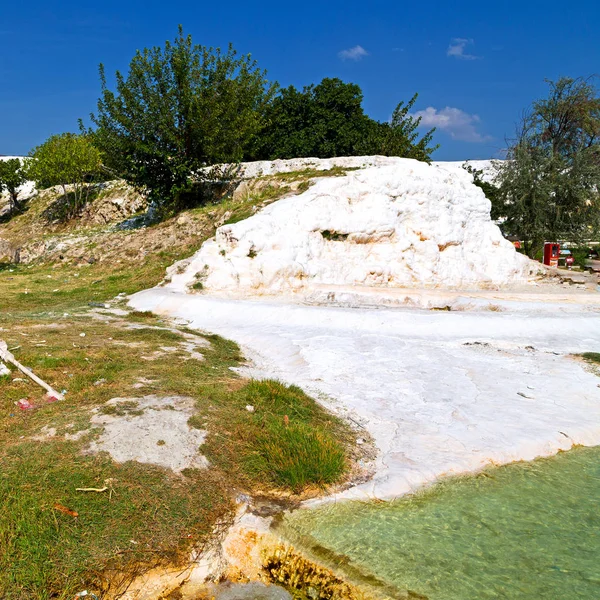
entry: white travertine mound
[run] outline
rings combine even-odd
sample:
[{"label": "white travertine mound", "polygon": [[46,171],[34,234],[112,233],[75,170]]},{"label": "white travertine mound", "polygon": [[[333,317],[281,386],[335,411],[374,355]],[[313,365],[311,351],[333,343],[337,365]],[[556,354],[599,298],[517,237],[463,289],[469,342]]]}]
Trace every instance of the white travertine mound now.
[{"label": "white travertine mound", "polygon": [[[195,284],[205,290],[240,295],[280,294],[294,292],[307,293],[316,285],[372,286],[389,288],[402,287],[484,288],[525,281],[532,271],[531,262],[517,253],[490,218],[490,203],[466,171],[406,159],[378,157],[356,157],[318,162],[320,166],[374,164],[379,165],[352,172],[345,176],[319,179],[309,190],[300,195],[280,200],[244,221],[219,227],[215,239],[209,241],[189,260],[175,265],[169,270],[170,288],[184,292]],[[282,169],[276,162],[244,166],[246,171],[266,174]],[[299,159],[299,166],[306,168],[306,159]]]}]

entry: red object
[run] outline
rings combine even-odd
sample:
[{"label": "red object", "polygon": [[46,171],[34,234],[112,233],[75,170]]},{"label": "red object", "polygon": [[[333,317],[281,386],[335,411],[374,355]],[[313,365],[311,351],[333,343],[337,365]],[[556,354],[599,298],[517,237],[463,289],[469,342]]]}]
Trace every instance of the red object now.
[{"label": "red object", "polygon": [[514,242],[513,240],[513,244],[516,249],[521,249],[521,242],[519,240],[515,240]]},{"label": "red object", "polygon": [[19,401],[15,402],[15,405],[22,410],[30,410],[35,408],[35,405],[27,399],[20,399]]},{"label": "red object", "polygon": [[560,244],[553,242],[545,242],[544,247],[543,264],[554,267],[558,267],[558,261],[560,253]]},{"label": "red object", "polygon": [[571,255],[570,255],[565,258],[565,262],[566,266],[572,266],[574,263],[574,257]]},{"label": "red object", "polygon": [[56,503],[53,507],[56,511],[57,510],[74,518],[76,518],[79,516],[77,512],[70,509],[60,504]]}]

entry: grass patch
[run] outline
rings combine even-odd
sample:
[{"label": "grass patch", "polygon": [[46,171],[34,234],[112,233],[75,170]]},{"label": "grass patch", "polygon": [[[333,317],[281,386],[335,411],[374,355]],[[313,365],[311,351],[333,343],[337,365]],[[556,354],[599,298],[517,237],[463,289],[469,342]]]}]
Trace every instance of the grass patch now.
[{"label": "grass patch", "polygon": [[[284,489],[290,492],[299,493],[311,486],[323,487],[338,482],[345,472],[347,459],[344,442],[347,431],[339,420],[319,406],[298,387],[285,385],[276,381],[267,380],[251,382],[224,398],[218,396],[213,398],[218,408],[219,419],[224,417],[222,431],[216,431],[209,436],[206,445],[207,457],[232,474],[239,474],[251,485]],[[213,417],[208,416],[209,424]]]},{"label": "grass patch", "polygon": [[585,352],[587,353],[582,353],[580,356],[584,359],[597,364],[600,364],[600,353],[592,352]]},{"label": "grass patch", "polygon": [[123,401],[117,404],[110,404],[104,405],[99,408],[99,412],[104,415],[125,416],[129,415],[138,416],[143,414],[143,409],[138,409],[139,403],[135,401]]},{"label": "grass patch", "polygon": [[150,311],[133,311],[127,314],[127,318],[130,320],[140,322],[145,322],[149,320],[155,320],[155,315]]},{"label": "grass patch", "polygon": [[308,168],[301,170],[284,173],[279,173],[271,177],[274,179],[285,182],[293,182],[301,180],[311,179],[321,177],[339,177],[344,176],[349,172],[359,170],[361,167],[347,167],[335,166],[330,169],[324,170],[320,170],[312,168]]},{"label": "grass patch", "polygon": [[[0,455],[0,597],[6,600],[21,600],[27,598],[42,600],[73,598],[74,594],[92,584],[97,591],[106,592],[111,589],[111,578],[118,573],[132,577],[150,567],[185,560],[190,539],[208,540],[216,517],[227,518],[231,506],[220,481],[212,479],[210,473],[194,473],[184,479],[169,474],[164,470],[131,462],[118,466],[106,457],[81,456],[73,443],[43,443],[26,442],[3,450]],[[115,493],[87,494],[75,491],[77,487],[101,487],[107,479],[111,481]],[[78,514],[76,518],[57,508],[64,507]]]},{"label": "grass patch", "polygon": [[246,219],[252,216],[256,213],[256,207],[262,205],[269,203],[281,198],[290,192],[289,188],[282,186],[267,185],[258,191],[254,193],[242,202],[234,203],[231,201],[224,204],[225,207],[231,206],[232,214],[224,224],[233,224]]}]

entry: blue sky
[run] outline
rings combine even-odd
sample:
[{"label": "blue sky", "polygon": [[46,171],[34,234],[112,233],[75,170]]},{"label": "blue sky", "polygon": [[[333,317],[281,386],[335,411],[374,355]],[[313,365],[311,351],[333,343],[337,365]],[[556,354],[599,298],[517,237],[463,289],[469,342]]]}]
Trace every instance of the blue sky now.
[{"label": "blue sky", "polygon": [[103,61],[109,74],[118,69],[125,71],[134,51],[175,37],[179,22],[197,43],[225,47],[230,40],[241,53],[250,52],[268,72],[270,78],[285,86],[292,84],[300,87],[333,76],[361,85],[366,113],[380,120],[388,119],[396,103],[420,92],[415,108],[427,123],[439,125],[435,140],[442,146],[434,157],[440,160],[497,157],[523,111],[533,99],[546,95],[544,79],[564,76],[587,76],[600,71],[600,1],[565,1],[428,2],[376,1],[234,2],[106,0],[99,2],[30,0],[26,2],[1,2],[0,16],[0,154],[22,154],[54,133],[76,130],[78,117],[86,117],[95,107],[99,91],[97,65]]}]

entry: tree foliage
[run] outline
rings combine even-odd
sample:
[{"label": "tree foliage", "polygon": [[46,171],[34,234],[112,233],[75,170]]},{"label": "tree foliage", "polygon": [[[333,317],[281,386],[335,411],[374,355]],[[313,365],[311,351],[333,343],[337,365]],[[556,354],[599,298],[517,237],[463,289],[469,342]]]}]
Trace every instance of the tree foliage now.
[{"label": "tree foliage", "polygon": [[436,147],[429,147],[434,130],[429,131],[420,140],[417,130],[421,119],[414,119],[409,113],[416,100],[417,94],[406,104],[402,101],[395,109],[390,122],[380,123],[368,117],[362,107],[363,95],[359,85],[344,82],[336,78],[325,78],[317,85],[310,85],[299,91],[293,86],[283,89],[268,107],[266,113],[267,125],[264,130],[254,158],[269,160],[281,158],[312,157],[326,158],[340,156],[379,154],[390,156],[400,156],[428,160]]},{"label": "tree foliage", "polygon": [[396,156],[415,159],[428,162],[431,160],[431,155],[440,145],[430,146],[436,128],[434,128],[425,133],[420,139],[418,130],[422,117],[414,118],[410,113],[419,95],[415,93],[406,104],[402,100],[395,108],[390,122],[373,122],[376,132],[370,144],[366,146],[364,154],[378,154],[386,156]]},{"label": "tree foliage", "polygon": [[15,159],[0,160],[0,193],[7,192],[10,200],[10,210],[13,212],[21,210],[21,204],[19,200],[20,187],[27,181],[27,177],[20,159],[14,158]]},{"label": "tree foliage", "polygon": [[191,36],[185,36],[180,26],[178,35],[173,43],[167,41],[164,46],[138,51],[130,63],[127,77],[116,72],[116,93],[109,89],[103,66],[99,66],[102,90],[96,114],[91,115],[95,142],[105,155],[107,167],[136,186],[147,191],[151,200],[168,210],[202,181],[210,177],[203,168],[213,164],[239,161],[253,144],[263,125],[264,110],[275,92],[275,86],[267,81],[265,72],[260,70],[250,55],[239,56],[230,45],[226,52],[193,44]]},{"label": "tree foliage", "polygon": [[548,81],[550,89],[548,97],[534,102],[530,110],[524,117],[498,178],[499,189],[498,196],[504,218],[503,228],[506,233],[518,236],[525,240],[527,253],[532,256],[539,250],[544,240],[565,240],[581,242],[597,232],[600,226],[600,100],[597,90],[590,80],[562,78],[556,82]]},{"label": "tree foliage", "polygon": [[101,167],[101,155],[88,136],[68,133],[52,136],[42,144],[31,151],[26,169],[28,177],[35,182],[37,187],[41,189],[53,186],[59,186],[63,189],[64,218],[71,218],[77,215],[87,202],[89,195],[89,185],[91,178],[98,173]]},{"label": "tree foliage", "polygon": [[503,204],[499,197],[499,191],[497,185],[485,177],[483,169],[478,169],[467,163],[463,164],[462,168],[472,175],[474,184],[482,190],[491,203],[491,217],[493,221],[497,221],[503,219],[504,215]]}]

